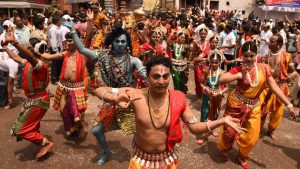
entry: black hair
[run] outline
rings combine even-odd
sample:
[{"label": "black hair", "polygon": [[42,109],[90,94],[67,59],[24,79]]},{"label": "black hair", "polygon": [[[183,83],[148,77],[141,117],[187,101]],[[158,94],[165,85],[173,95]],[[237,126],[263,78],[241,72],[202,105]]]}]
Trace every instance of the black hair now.
[{"label": "black hair", "polygon": [[55,15],[55,16],[52,17],[52,23],[55,24],[56,24],[61,20],[60,17]]},{"label": "black hair", "polygon": [[242,47],[242,52],[243,54],[247,52],[249,50],[252,52],[257,53],[258,49],[256,43],[252,41],[247,41],[249,42],[245,42]]},{"label": "black hair", "polygon": [[146,66],[146,70],[148,75],[150,74],[151,68],[157,65],[162,65],[170,69],[171,72],[172,68],[172,63],[170,58],[159,55],[155,57],[153,57],[147,62]]},{"label": "black hair", "polygon": [[227,23],[225,27],[225,29],[228,29],[230,31],[234,30],[233,29],[232,23]]},{"label": "black hair", "polygon": [[[37,38],[33,37],[29,39],[29,41],[30,45],[34,48],[36,44],[41,42],[42,41]],[[47,44],[42,44],[39,49],[39,53],[45,53],[47,49]]]},{"label": "black hair", "polygon": [[33,24],[36,28],[40,28],[44,23],[45,19],[43,17],[35,15],[32,19],[33,23]]},{"label": "black hair", "polygon": [[138,30],[143,30],[145,26],[146,25],[142,22],[139,22],[137,25]]},{"label": "black hair", "polygon": [[283,37],[278,33],[272,35],[277,37],[277,44],[279,44],[281,48],[283,44]]},{"label": "black hair", "polygon": [[[109,33],[106,35],[104,43],[107,48],[112,44],[115,39],[123,34],[125,34],[127,41],[127,46],[129,47],[130,53],[131,55],[132,53],[132,42],[131,35],[124,29],[123,29],[121,24],[119,23],[117,23],[110,33]],[[112,49],[113,51],[113,46]]]}]

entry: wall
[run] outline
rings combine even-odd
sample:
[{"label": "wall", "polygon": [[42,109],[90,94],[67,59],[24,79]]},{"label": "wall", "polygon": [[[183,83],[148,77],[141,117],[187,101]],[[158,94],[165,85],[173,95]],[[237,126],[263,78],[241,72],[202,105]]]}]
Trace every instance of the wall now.
[{"label": "wall", "polygon": [[[219,0],[219,10],[226,10],[224,11],[230,10],[228,11],[235,10],[241,10],[245,11],[245,15],[244,13],[243,17],[244,18],[248,17],[249,13],[251,13],[256,5],[256,0]],[[225,4],[228,2],[229,2],[229,6]]]}]

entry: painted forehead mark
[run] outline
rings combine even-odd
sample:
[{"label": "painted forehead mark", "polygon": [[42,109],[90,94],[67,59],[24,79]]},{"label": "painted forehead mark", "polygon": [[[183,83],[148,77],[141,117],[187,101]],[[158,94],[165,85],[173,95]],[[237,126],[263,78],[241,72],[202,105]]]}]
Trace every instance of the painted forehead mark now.
[{"label": "painted forehead mark", "polygon": [[162,77],[165,73],[165,71],[163,66],[160,66],[160,70],[159,73]]}]

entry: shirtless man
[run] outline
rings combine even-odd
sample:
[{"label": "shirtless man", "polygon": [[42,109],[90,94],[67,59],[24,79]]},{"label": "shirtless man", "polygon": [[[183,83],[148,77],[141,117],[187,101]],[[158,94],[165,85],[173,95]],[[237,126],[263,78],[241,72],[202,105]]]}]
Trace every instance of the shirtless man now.
[{"label": "shirtless man", "polygon": [[128,88],[118,88],[103,87],[95,90],[95,94],[101,99],[106,102],[112,102],[120,107],[125,108],[131,104],[135,111],[136,131],[133,142],[132,157],[130,161],[129,168],[138,168],[144,166],[154,168],[166,167],[167,168],[178,168],[178,160],[174,148],[175,144],[181,142],[182,138],[182,134],[180,120],[182,120],[193,134],[198,134],[208,132],[220,126],[225,124],[231,127],[239,133],[243,133],[246,131],[238,125],[239,120],[227,116],[218,120],[205,122],[198,122],[196,118],[186,102],[185,95],[179,91],[168,89],[170,78],[172,65],[169,58],[165,58],[160,56],[160,57],[151,58],[147,64],[147,75],[149,84],[149,88],[140,89]]}]

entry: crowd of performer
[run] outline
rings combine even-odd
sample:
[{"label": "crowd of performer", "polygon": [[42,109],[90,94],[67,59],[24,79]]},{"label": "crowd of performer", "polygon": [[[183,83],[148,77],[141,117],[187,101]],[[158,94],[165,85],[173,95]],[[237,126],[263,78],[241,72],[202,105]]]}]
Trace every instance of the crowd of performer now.
[{"label": "crowd of performer", "polygon": [[[112,155],[106,140],[105,132],[121,128],[126,135],[134,134],[129,168],[178,168],[178,160],[175,144],[181,142],[183,136],[181,122],[197,137],[196,144],[203,145],[210,135],[219,138],[217,146],[220,151],[220,158],[226,161],[235,141],[238,148],[238,162],[244,168],[250,168],[248,160],[251,151],[259,139],[260,132],[264,125],[267,115],[270,114],[267,134],[275,141],[279,138],[274,134],[280,125],[285,109],[295,121],[300,113],[295,111],[294,106],[298,102],[299,92],[300,51],[299,40],[300,22],[291,22],[286,16],[284,21],[262,20],[255,18],[254,13],[243,19],[239,11],[222,12],[205,9],[192,8],[178,13],[168,12],[152,13],[146,14],[141,7],[131,12],[117,12],[113,14],[101,9],[98,3],[92,3],[87,6],[81,7],[78,13],[70,14],[66,11],[60,11],[37,13],[30,17],[16,11],[11,19],[1,16],[0,83],[0,106],[4,109],[11,109],[14,101],[13,95],[21,88],[27,98],[18,118],[9,132],[19,141],[24,139],[41,146],[35,158],[39,159],[53,150],[55,140],[48,140],[39,130],[41,121],[50,106],[60,112],[64,127],[64,136],[68,141],[72,136],[85,141],[88,132],[84,124],[85,111],[92,106],[87,104],[87,99],[90,92],[104,102],[94,120],[92,131],[103,152],[97,163],[102,166]],[[189,91],[188,81],[195,79],[195,94],[201,102],[200,117],[196,117],[186,100],[185,94]],[[222,99],[226,104],[223,117],[219,117],[222,107]],[[56,92],[47,89],[49,83],[57,86]],[[194,79],[188,79],[190,71],[194,71]],[[220,126],[220,133],[213,130]]]}]

